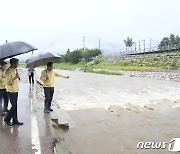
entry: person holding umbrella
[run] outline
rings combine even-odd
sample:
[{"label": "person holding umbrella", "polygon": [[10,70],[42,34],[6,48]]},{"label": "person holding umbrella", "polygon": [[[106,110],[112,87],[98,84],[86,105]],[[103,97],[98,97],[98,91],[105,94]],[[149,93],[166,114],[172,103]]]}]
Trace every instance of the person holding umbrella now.
[{"label": "person holding umbrella", "polygon": [[[18,90],[18,79],[20,80],[19,74],[17,72],[16,68],[18,67],[19,61],[18,59],[12,57],[27,53],[38,49],[35,47],[25,42],[18,41],[12,42],[6,42],[7,43],[0,45],[0,58],[4,60],[8,58],[13,58],[9,60],[11,65],[8,69],[5,74],[5,87],[7,91],[9,100],[10,100],[11,105],[12,105],[10,110],[4,119],[4,122],[8,125],[10,126],[15,125],[23,125],[23,123],[18,121],[17,114],[17,108]],[[12,122],[11,124],[11,120],[13,120]]]},{"label": "person holding umbrella", "polygon": [[[6,67],[7,63],[3,61],[1,62],[0,73],[0,116],[4,116],[4,113],[8,111],[8,98],[5,86],[5,75]],[[4,104],[2,106],[2,99],[4,100]]]},{"label": "person holding umbrella", "polygon": [[[8,96],[10,100],[11,105],[12,105],[8,113],[4,119],[4,122],[8,125],[10,126],[15,125],[23,125],[23,123],[18,121],[17,112],[17,108],[18,92],[19,91],[18,84],[18,80],[20,80],[20,77],[17,71],[17,68],[19,64],[19,60],[15,58],[11,58],[13,59],[10,59],[10,65],[11,65],[6,71],[5,76],[6,80],[5,84],[8,95]],[[12,124],[11,122],[12,119]]]},{"label": "person holding umbrella", "polygon": [[[32,67],[28,68],[28,69],[29,83],[32,84],[30,83],[34,84],[34,75],[35,69]],[[31,81],[32,79],[32,83]]]},{"label": "person holding umbrella", "polygon": [[54,81],[56,76],[59,77],[65,78],[69,78],[69,76],[66,76],[58,73],[53,70],[53,64],[52,62],[48,62],[47,65],[47,69],[46,69],[43,71],[42,71],[40,79],[43,81],[44,92],[45,96],[44,107],[44,111],[45,113],[49,113],[49,112],[54,110],[51,107],[51,103],[53,98],[54,90]]}]

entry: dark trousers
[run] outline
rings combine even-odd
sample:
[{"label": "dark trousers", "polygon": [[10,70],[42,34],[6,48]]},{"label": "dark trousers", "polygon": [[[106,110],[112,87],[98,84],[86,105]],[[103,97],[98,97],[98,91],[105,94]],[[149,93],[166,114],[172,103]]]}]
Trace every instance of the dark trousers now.
[{"label": "dark trousers", "polygon": [[[31,73],[31,75],[29,75],[29,81],[30,85],[32,83],[34,84],[34,73]],[[32,79],[32,82],[31,81]]]},{"label": "dark trousers", "polygon": [[1,102],[3,98],[4,99],[3,110],[3,111],[7,111],[8,105],[8,100],[9,102],[8,97],[6,90],[7,89],[0,89],[0,100]]},{"label": "dark trousers", "polygon": [[4,120],[7,122],[10,122],[12,118],[13,122],[17,122],[18,121],[17,114],[17,106],[18,92],[13,93],[9,92],[8,91],[8,96],[10,100],[11,105],[12,105],[7,115]]},{"label": "dark trousers", "polygon": [[47,110],[51,108],[51,104],[53,97],[54,91],[54,87],[44,87],[45,100],[44,105],[44,109]]}]

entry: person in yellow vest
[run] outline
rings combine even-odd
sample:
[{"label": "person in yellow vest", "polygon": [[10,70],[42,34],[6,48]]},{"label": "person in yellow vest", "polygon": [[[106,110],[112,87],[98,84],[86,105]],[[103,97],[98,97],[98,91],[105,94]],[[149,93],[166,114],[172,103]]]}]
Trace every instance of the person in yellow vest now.
[{"label": "person in yellow vest", "polygon": [[47,65],[47,69],[46,69],[43,71],[42,71],[40,79],[43,81],[44,92],[45,96],[44,107],[44,111],[45,113],[49,113],[49,112],[54,110],[51,107],[51,103],[53,98],[54,90],[54,83],[55,77],[69,78],[69,76],[66,76],[58,73],[53,70],[53,64],[52,62],[48,62]]},{"label": "person in yellow vest", "polygon": [[[11,107],[9,111],[4,119],[4,122],[8,125],[10,126],[15,125],[23,125],[23,123],[18,121],[17,112],[17,108],[18,92],[19,91],[18,84],[18,80],[20,80],[20,77],[17,71],[17,67],[19,66],[19,60],[15,58],[11,58],[13,59],[10,59],[10,65],[11,65],[6,71],[5,76],[6,80],[5,85],[8,95],[11,105]],[[11,121],[12,119],[12,123]]]},{"label": "person in yellow vest", "polygon": [[[5,75],[6,67],[7,63],[3,61],[1,62],[0,73],[0,116],[4,116],[4,113],[8,111],[8,98],[5,86]],[[4,100],[4,104],[1,102],[3,102],[2,99]]]}]

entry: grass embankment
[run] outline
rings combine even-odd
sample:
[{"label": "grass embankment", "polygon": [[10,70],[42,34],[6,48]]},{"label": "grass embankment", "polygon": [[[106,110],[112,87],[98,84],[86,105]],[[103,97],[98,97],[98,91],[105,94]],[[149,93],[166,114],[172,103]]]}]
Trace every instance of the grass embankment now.
[{"label": "grass embankment", "polygon": [[84,69],[85,67],[86,62],[82,61],[76,64],[66,63],[62,62],[64,63],[56,63],[54,64],[54,68],[68,70],[74,70],[80,68],[80,69]]},{"label": "grass embankment", "polygon": [[54,64],[54,68],[68,70],[72,70],[79,69],[85,71],[83,72],[88,72],[101,74],[114,75],[122,75],[122,73],[115,72],[111,72],[104,70],[94,70],[92,66],[88,66],[84,64],[86,64],[86,62],[82,62],[82,61],[76,64],[66,63],[58,63]]},{"label": "grass embankment", "polygon": [[142,66],[143,67],[139,66],[122,66],[120,63],[119,65],[117,64],[113,65],[101,66],[95,66],[95,68],[103,69],[108,70],[115,70],[130,71],[146,71],[158,69],[159,68],[154,67],[150,67]]},{"label": "grass embankment", "polygon": [[100,74],[113,75],[124,75],[122,73],[118,72],[113,72],[106,70],[97,70],[91,69],[87,69],[85,70],[84,71],[84,72],[88,72]]},{"label": "grass embankment", "polygon": [[[106,59],[102,58],[98,58],[94,63],[93,65],[87,65],[87,62],[82,61],[76,64],[66,63],[62,63],[54,64],[54,68],[67,70],[71,70],[80,69],[84,71],[84,72],[88,72],[101,74],[114,75],[122,75],[122,73],[115,71],[122,71],[120,70],[127,71],[145,71],[158,69],[157,67],[141,66],[132,65],[131,62],[126,62],[110,65],[98,65]],[[99,61],[101,62],[96,62]]]},{"label": "grass embankment", "polygon": [[[154,54],[150,54],[143,58],[138,59],[120,60],[114,64],[111,64],[107,62],[110,58],[112,61],[112,57],[103,57],[95,59],[93,63],[85,62],[87,61],[82,61],[76,64],[66,63],[62,63],[54,64],[54,67],[58,69],[72,70],[79,69],[83,70],[85,72],[89,72],[102,74],[115,75],[121,75],[123,74],[119,72],[117,72],[122,70],[125,71],[146,71],[155,70],[166,69],[170,66],[173,70],[174,69],[180,68],[180,60],[177,58],[172,58],[171,55],[173,53],[169,53],[167,52],[162,54],[164,55],[158,56]],[[180,51],[179,51],[175,53],[180,56]]]},{"label": "grass embankment", "polygon": [[[58,64],[54,64],[54,68],[68,70],[73,70],[77,69],[86,70],[86,72],[93,72],[93,71],[95,72],[95,70],[92,69],[101,69],[104,71],[106,70],[115,71],[121,70],[124,71],[145,71],[158,69],[157,67],[153,67],[139,66],[123,66],[119,64],[111,65],[106,65],[102,66],[96,65],[86,67],[85,64],[80,63],[76,64],[64,63],[60,63]],[[97,72],[97,70],[96,71]]]},{"label": "grass embankment", "polygon": [[156,69],[156,67],[151,67],[153,66],[149,67],[149,66],[138,65],[133,62],[129,60],[128,61],[124,61],[113,64],[106,64],[106,65],[102,63],[108,60],[108,57],[103,57],[101,58],[97,58],[94,62],[94,63],[93,67],[98,69],[109,70],[115,71],[116,70],[131,71],[146,71],[154,69]]},{"label": "grass embankment", "polygon": [[[152,70],[169,69],[176,69],[180,68],[180,61],[179,57],[180,55],[180,51],[175,52],[169,52],[158,54],[160,55],[154,54],[150,54],[143,58],[143,54],[141,59],[134,59],[122,60],[114,64],[110,65],[106,64],[106,65],[101,64],[102,60],[103,59],[96,59],[94,63],[97,64],[93,66],[96,68],[99,68],[107,70],[116,70],[133,71],[147,71]],[[176,54],[176,56],[173,55]],[[103,60],[106,61],[106,59]],[[96,65],[99,64],[101,65]]]}]

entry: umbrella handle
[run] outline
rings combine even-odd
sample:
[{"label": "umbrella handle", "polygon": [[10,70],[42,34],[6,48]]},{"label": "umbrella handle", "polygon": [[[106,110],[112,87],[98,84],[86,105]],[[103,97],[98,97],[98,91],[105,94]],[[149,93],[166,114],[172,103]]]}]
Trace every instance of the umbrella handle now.
[{"label": "umbrella handle", "polygon": [[[17,70],[16,68],[16,73],[19,74]],[[20,76],[18,79],[20,80]]]}]

